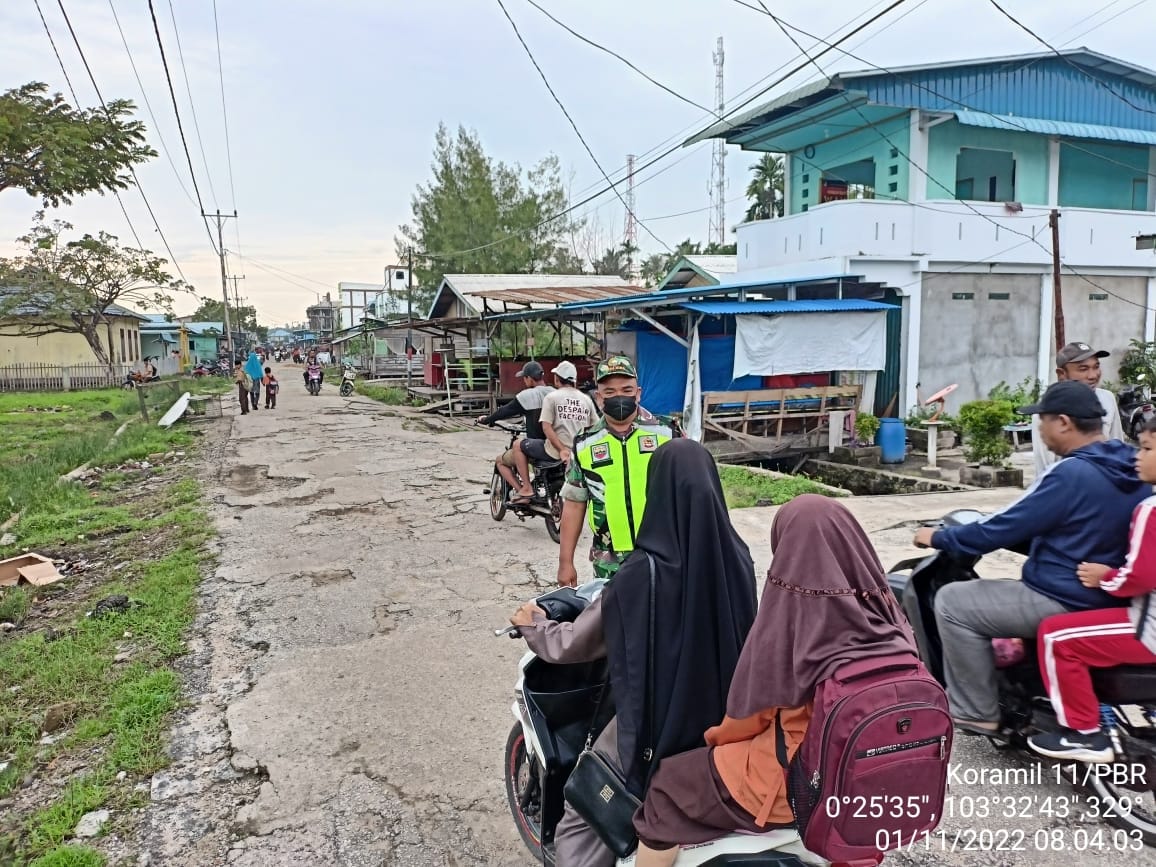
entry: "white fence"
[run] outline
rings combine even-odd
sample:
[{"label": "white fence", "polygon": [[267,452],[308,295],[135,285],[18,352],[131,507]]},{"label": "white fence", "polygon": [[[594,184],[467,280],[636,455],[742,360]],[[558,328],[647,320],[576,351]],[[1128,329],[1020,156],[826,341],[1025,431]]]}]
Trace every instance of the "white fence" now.
[{"label": "white fence", "polygon": [[[121,385],[130,371],[143,369],[143,365],[118,363],[113,365],[111,371],[107,366],[94,362],[89,364],[63,365],[32,363],[0,366],[0,392],[65,391],[108,387]],[[180,373],[178,358],[161,358],[155,362],[158,374],[162,376]]]}]

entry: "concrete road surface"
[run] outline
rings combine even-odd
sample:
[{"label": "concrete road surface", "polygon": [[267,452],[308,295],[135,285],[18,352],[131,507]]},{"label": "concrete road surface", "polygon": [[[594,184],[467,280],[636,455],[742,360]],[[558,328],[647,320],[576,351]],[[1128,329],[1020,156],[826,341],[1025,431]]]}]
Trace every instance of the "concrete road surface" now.
[{"label": "concrete road surface", "polygon": [[[377,867],[381,865],[531,865],[504,803],[502,762],[520,642],[491,636],[518,603],[553,585],[558,552],[541,522],[491,521],[484,489],[505,439],[492,431],[433,432],[416,413],[392,409],[360,397],[342,399],[330,383],[317,398],[306,394],[298,367],[281,365],[279,407],[240,417],[233,397],[205,464],[206,493],[220,536],[217,566],[204,582],[192,650],[185,667],[189,705],[172,734],[173,766],[153,779],[140,848],[142,864],[188,867],[229,864],[245,867]],[[991,819],[951,817],[926,851],[888,857],[888,863],[975,865],[1154,864],[1156,854],[1115,851],[1110,828],[1096,851],[1076,853],[1075,829],[1098,830],[1107,826],[1071,818],[1083,812],[1081,794],[1067,786],[955,783],[955,814],[978,809],[962,796],[1025,798],[1015,819],[1001,819],[1002,804],[988,803]],[[1010,500],[1008,492],[849,500],[888,563],[917,553],[907,545],[916,523],[964,505],[992,509]],[[1031,769],[1021,758],[1002,756],[983,743],[959,738],[952,758],[960,769]],[[773,509],[736,512],[735,523],[751,544],[761,573],[769,562],[768,534]],[[1041,816],[1046,796],[1070,798],[1066,819],[1054,804]],[[1015,575],[1016,559],[1004,556],[994,571]],[[979,837],[983,829],[1013,832],[996,838]]]}]

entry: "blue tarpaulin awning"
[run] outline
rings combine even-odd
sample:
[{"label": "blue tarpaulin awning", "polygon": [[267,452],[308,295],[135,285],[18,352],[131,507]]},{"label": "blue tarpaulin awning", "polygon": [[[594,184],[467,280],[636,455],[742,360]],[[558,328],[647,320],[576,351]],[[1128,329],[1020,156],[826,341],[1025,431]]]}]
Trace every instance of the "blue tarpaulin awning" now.
[{"label": "blue tarpaulin awning", "polygon": [[682,307],[691,311],[713,316],[754,314],[759,315],[768,315],[794,313],[877,311],[893,310],[894,305],[863,299],[819,299],[817,300],[785,300],[781,301],[763,300],[733,301],[699,301],[683,303]]}]

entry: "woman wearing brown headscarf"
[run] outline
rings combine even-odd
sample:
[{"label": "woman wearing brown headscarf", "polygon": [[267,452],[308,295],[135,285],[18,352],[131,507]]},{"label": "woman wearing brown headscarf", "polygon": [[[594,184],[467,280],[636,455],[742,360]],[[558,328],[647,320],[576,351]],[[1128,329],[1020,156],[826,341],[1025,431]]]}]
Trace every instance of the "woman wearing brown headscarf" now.
[{"label": "woman wearing brown headscarf", "polygon": [[787,796],[786,775],[775,754],[775,732],[781,727],[791,757],[806,734],[815,687],[842,665],[856,659],[917,651],[910,630],[888,587],[881,565],[861,526],[843,505],[822,496],[804,495],[781,508],[774,521],[770,538],[774,555],[757,615],[743,648],[728,695],[726,718],[705,733],[708,746],[662,760],[634,823],[641,842],[635,867],[666,867],[674,862],[680,846],[706,842],[736,831],[758,833],[794,824]]}]

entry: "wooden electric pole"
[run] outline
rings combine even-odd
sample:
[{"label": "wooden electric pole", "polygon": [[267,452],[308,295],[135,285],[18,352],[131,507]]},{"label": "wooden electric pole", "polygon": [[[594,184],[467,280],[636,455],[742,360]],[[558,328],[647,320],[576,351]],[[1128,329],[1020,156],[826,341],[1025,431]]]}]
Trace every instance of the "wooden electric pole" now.
[{"label": "wooden electric pole", "polygon": [[226,342],[230,355],[230,363],[235,362],[236,347],[233,338],[229,313],[229,302],[226,263],[226,252],[223,242],[223,225],[225,220],[230,218],[237,219],[236,210],[232,215],[222,214],[219,210],[213,214],[202,213],[202,218],[207,219],[211,218],[216,222],[218,231],[218,240],[217,251],[220,263],[222,294],[224,305],[225,332]]},{"label": "wooden electric pole", "polygon": [[1053,273],[1053,286],[1054,330],[1057,351],[1066,345],[1065,322],[1063,307],[1061,269],[1059,226],[1060,213],[1056,208],[1050,212],[1049,223],[1051,229],[1052,243]]}]

